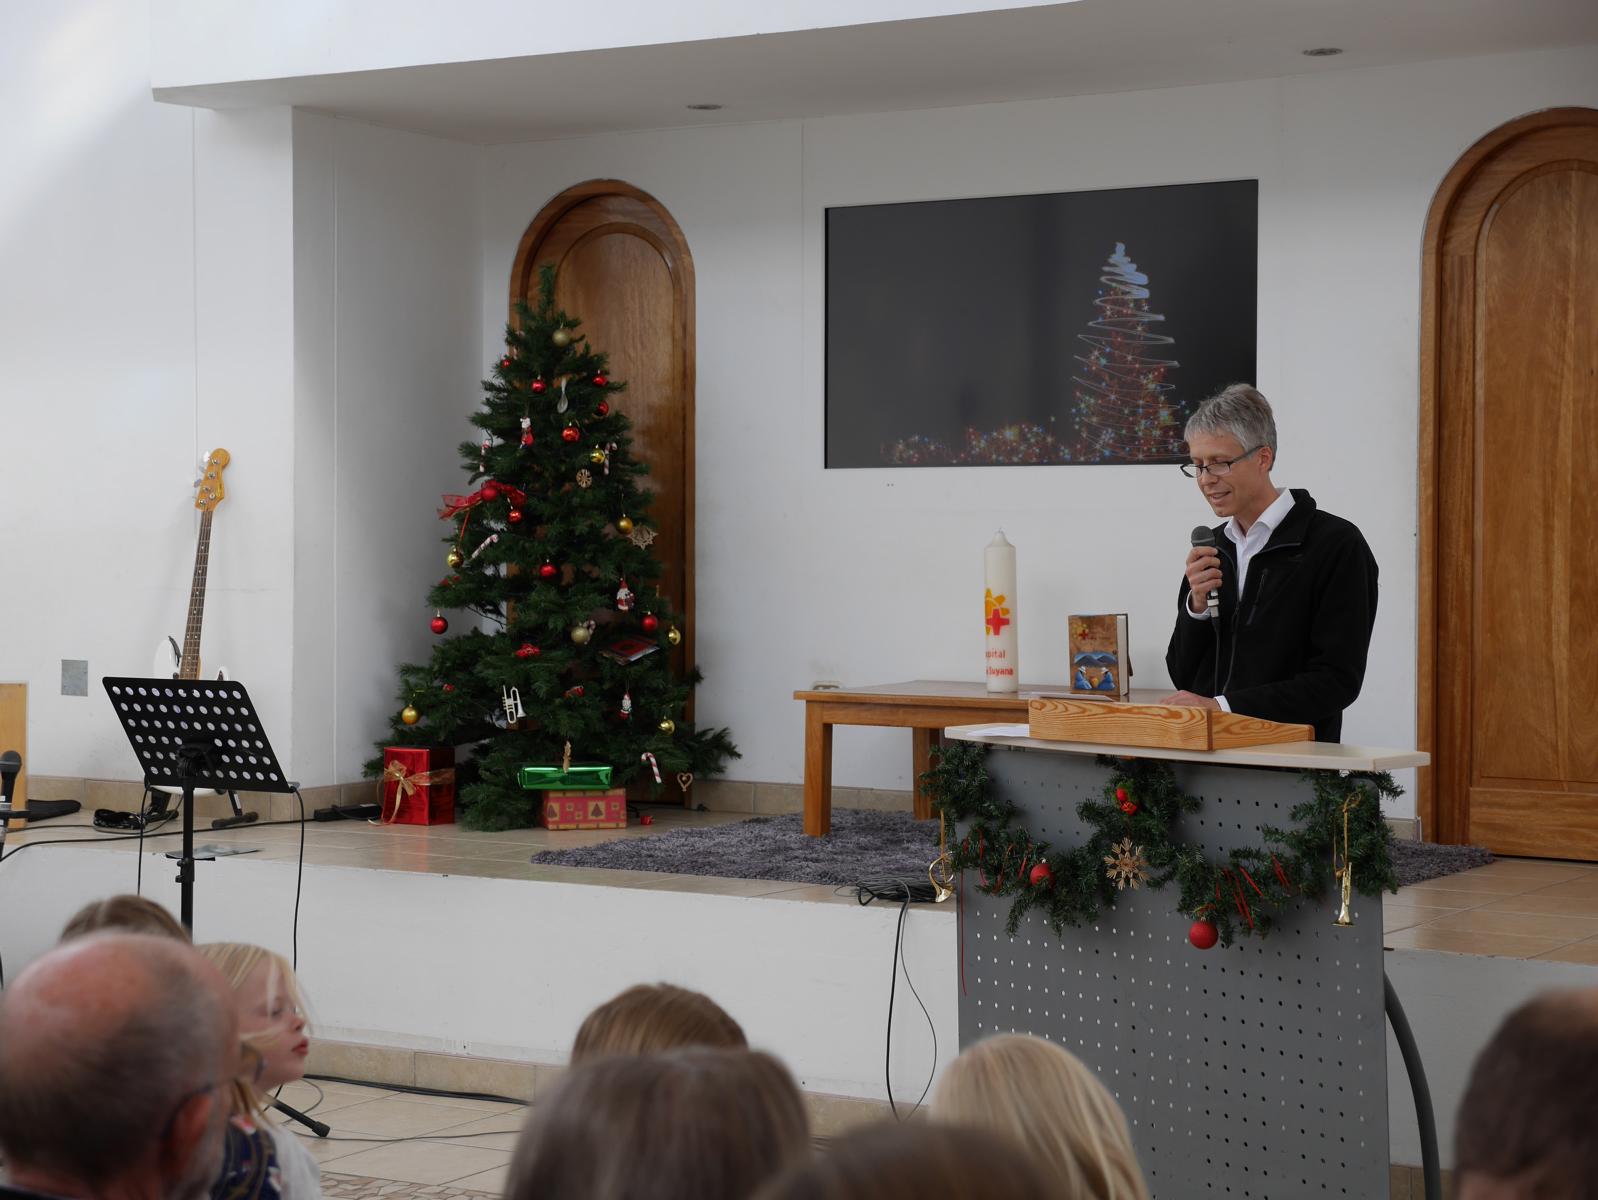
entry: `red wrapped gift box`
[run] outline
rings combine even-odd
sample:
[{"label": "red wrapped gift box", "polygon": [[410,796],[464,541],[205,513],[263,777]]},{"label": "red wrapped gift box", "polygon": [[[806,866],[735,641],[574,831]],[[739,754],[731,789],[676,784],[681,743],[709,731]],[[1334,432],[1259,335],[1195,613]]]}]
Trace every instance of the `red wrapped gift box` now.
[{"label": "red wrapped gift box", "polygon": [[455,823],[454,747],[386,747],[383,752],[384,772],[380,780],[381,822],[425,825]]},{"label": "red wrapped gift box", "polygon": [[620,788],[607,791],[550,791],[543,794],[543,822],[546,828],[554,830],[625,828],[627,824],[626,791]]}]

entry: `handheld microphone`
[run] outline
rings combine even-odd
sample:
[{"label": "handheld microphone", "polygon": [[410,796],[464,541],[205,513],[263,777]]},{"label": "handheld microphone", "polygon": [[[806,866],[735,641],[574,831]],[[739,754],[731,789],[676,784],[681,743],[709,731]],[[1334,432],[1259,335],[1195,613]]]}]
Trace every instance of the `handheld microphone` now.
[{"label": "handheld microphone", "polygon": [[11,805],[17,777],[21,770],[22,760],[18,752],[12,750],[0,755],[0,802],[7,806]]},{"label": "handheld microphone", "polygon": [[[1214,547],[1216,544],[1213,532],[1208,526],[1198,526],[1193,529],[1190,538],[1191,546],[1195,548],[1202,547]],[[1219,611],[1219,595],[1218,590],[1210,590],[1206,598],[1206,605],[1208,616],[1213,619],[1218,619]]]}]

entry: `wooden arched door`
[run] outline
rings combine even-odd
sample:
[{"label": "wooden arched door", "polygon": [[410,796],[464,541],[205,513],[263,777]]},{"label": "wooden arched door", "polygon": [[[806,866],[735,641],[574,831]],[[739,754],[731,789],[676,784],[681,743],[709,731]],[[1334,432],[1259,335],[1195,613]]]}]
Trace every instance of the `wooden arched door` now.
[{"label": "wooden arched door", "polygon": [[1446,176],[1429,213],[1423,260],[1420,534],[1419,740],[1434,762],[1421,776],[1419,810],[1427,836],[1443,842],[1476,842],[1501,853],[1598,860],[1598,378],[1598,110],[1570,108],[1535,113],[1502,126],[1473,146]]},{"label": "wooden arched door", "polygon": [[617,403],[632,421],[635,456],[650,467],[646,484],[653,494],[648,523],[658,534],[651,547],[662,567],[661,589],[680,618],[683,641],[675,652],[679,670],[694,663],[694,448],[694,280],[691,256],[681,231],[664,207],[643,191],[617,180],[592,180],[567,189],[544,206],[521,238],[510,280],[510,304],[536,297],[539,269],[547,263],[557,266],[557,303],[580,321],[592,347],[608,354],[612,376],[628,384]]}]

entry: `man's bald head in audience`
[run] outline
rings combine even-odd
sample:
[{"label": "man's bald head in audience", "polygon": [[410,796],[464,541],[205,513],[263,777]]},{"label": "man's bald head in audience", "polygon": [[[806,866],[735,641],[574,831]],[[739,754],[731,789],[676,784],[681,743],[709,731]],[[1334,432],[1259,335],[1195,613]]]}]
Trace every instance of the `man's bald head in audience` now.
[{"label": "man's bald head in audience", "polygon": [[239,1041],[230,992],[215,970],[187,944],[148,935],[99,934],[66,943],[33,962],[0,996],[0,1145],[14,1186],[61,1196],[134,1197],[152,1200],[188,1200],[205,1195],[220,1170],[226,1082],[239,1073]]},{"label": "man's bald head in audience", "polygon": [[1455,1140],[1456,1193],[1463,1200],[1527,1200],[1598,1195],[1598,1137],[1594,1131],[1594,1114],[1598,1112],[1598,989],[1552,992],[1529,1001],[1508,1016],[1476,1060],[1457,1118]]}]

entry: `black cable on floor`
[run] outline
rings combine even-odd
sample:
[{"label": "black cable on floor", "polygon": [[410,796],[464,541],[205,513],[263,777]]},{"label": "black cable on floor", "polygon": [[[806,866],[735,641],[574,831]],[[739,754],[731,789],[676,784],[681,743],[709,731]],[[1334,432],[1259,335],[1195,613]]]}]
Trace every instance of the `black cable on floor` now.
[{"label": "black cable on floor", "polygon": [[298,802],[300,817],[300,838],[291,938],[292,953],[291,962],[292,969],[297,973],[298,937],[298,922],[303,880],[306,828],[306,816],[304,799],[298,787],[293,787],[292,791]]},{"label": "black cable on floor", "polygon": [[[909,906],[913,899],[933,900],[936,892],[929,881],[924,884],[912,884],[901,881],[858,885],[861,905],[868,904],[871,899],[900,899],[900,904],[893,957],[891,963],[890,993],[887,1018],[884,1070],[885,1088],[892,1112],[898,1120],[908,1120],[921,1106],[929,1092],[936,1070],[938,1047],[936,1027],[910,976],[903,958],[902,941]],[[909,1113],[900,1116],[893,1094],[891,1080],[891,1042],[897,978],[901,968],[911,990],[927,1021],[933,1040],[932,1066],[926,1086]]]},{"label": "black cable on floor", "polygon": [[428,1088],[419,1086],[382,1083],[323,1074],[308,1074],[303,1077],[308,1083],[313,1080],[401,1093],[473,1100],[486,1102],[511,1104],[525,1107],[529,1106],[528,1100],[485,1093],[477,1093]]}]

